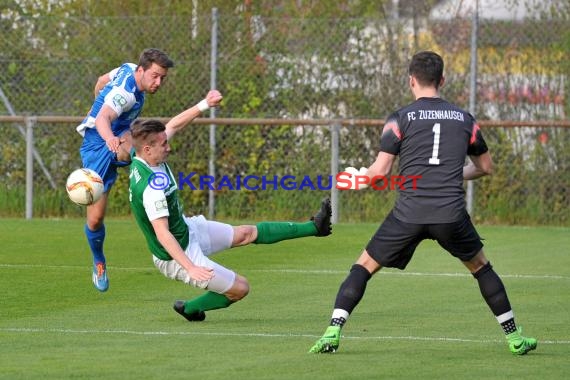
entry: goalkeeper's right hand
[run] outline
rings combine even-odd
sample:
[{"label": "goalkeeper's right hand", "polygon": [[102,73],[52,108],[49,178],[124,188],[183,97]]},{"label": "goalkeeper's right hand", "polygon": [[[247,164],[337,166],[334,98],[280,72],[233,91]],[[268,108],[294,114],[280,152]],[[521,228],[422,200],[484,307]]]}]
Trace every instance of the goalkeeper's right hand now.
[{"label": "goalkeeper's right hand", "polygon": [[366,174],[368,170],[366,167],[361,167],[360,170],[353,167],[348,167],[342,172],[338,173],[336,177],[337,183],[337,188],[341,190],[359,190],[367,188],[370,182],[370,178]]}]

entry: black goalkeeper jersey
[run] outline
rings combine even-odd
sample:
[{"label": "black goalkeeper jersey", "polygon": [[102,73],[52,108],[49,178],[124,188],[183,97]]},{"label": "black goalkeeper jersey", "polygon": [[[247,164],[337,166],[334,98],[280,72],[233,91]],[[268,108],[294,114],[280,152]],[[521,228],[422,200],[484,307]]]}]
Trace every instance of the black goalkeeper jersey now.
[{"label": "black goalkeeper jersey", "polygon": [[421,224],[450,223],[460,220],[465,214],[465,206],[463,182],[463,168],[467,155],[477,156],[486,153],[488,149],[476,122],[471,114],[440,98],[419,98],[413,103],[397,111],[388,117],[381,136],[380,150],[395,155],[399,155],[400,175],[408,179],[398,188],[399,196],[393,210],[396,217],[404,222]]}]

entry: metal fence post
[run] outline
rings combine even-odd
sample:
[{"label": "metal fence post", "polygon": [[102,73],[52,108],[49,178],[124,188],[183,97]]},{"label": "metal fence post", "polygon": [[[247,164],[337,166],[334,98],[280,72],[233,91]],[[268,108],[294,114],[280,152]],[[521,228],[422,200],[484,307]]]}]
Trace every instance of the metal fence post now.
[{"label": "metal fence post", "polygon": [[[52,189],[56,189],[56,185],[54,180],[50,173],[46,167],[38,151],[34,147],[33,155],[40,168],[43,172],[50,184]],[[16,113],[12,105],[9,100],[4,93],[0,85],[0,98],[2,101],[9,114],[16,117]],[[26,132],[21,125],[16,125],[23,138],[26,138]]]},{"label": "metal fence post", "polygon": [[[217,79],[216,75],[217,71],[217,43],[218,13],[217,8],[212,8],[212,20],[211,43],[211,48],[210,85],[211,89],[215,89]],[[216,147],[216,125],[211,123],[209,131],[209,149],[210,151],[208,168],[209,174],[212,178],[215,178],[216,168],[215,169]],[[209,219],[214,219],[215,213],[215,191],[209,188],[208,197],[208,215]],[[216,112],[215,108],[210,108],[210,119],[214,119],[216,116]]]},{"label": "metal fence post", "polygon": [[339,203],[338,199],[339,191],[336,187],[336,175],[339,171],[338,166],[339,168],[339,143],[340,125],[336,121],[331,127],[331,172],[332,178],[331,199],[332,215],[331,219],[331,223],[334,224],[338,223],[339,217]]},{"label": "metal fence post", "polygon": [[[470,68],[471,72],[470,85],[469,110],[472,115],[475,115],[477,83],[477,50],[478,18],[478,0],[475,0],[475,7],[472,19],[471,49],[471,61]],[[467,211],[472,217],[473,211],[474,187],[473,180],[467,181],[466,200],[466,205]]]},{"label": "metal fence post", "polygon": [[33,155],[34,149],[33,132],[33,128],[36,122],[36,117],[25,117],[26,133],[26,188],[25,195],[26,199],[25,216],[26,219],[32,219],[33,215],[33,184],[34,180],[33,169]]}]

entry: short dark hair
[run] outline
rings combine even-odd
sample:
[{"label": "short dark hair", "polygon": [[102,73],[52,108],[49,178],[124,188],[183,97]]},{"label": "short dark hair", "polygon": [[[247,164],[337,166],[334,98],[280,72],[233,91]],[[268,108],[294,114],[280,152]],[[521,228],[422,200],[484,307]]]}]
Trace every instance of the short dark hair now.
[{"label": "short dark hair", "polygon": [[174,62],[169,58],[167,54],[158,49],[154,48],[148,48],[143,51],[140,56],[138,66],[143,68],[143,70],[147,70],[155,63],[163,68],[170,68],[174,66]]},{"label": "short dark hair", "polygon": [[154,136],[159,133],[163,132],[166,128],[164,124],[160,120],[152,119],[147,120],[143,121],[136,119],[132,124],[130,128],[132,139],[132,144],[136,151],[140,151],[144,145],[152,145]]},{"label": "short dark hair", "polygon": [[414,76],[421,86],[427,86],[432,85],[437,89],[439,86],[443,77],[444,63],[442,57],[436,53],[431,51],[423,51],[417,53],[413,56],[409,66],[409,75]]}]

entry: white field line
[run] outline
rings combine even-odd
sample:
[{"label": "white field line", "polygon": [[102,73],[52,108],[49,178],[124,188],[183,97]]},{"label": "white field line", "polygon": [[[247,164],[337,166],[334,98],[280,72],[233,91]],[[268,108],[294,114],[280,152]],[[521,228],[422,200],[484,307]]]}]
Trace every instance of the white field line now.
[{"label": "white field line", "polygon": [[[471,273],[440,273],[418,272],[384,270],[378,273],[381,275],[414,276],[424,276],[428,277],[432,276],[437,277],[472,277]],[[332,270],[314,270],[292,269],[277,269],[273,270],[269,269],[264,269],[260,270],[250,270],[253,272],[291,273],[308,274],[348,274],[348,270],[344,271]],[[499,274],[500,277],[505,278],[537,279],[565,279],[570,280],[570,276],[548,274],[544,275],[534,275],[516,274],[512,275],[506,274]]]},{"label": "white field line", "polygon": [[[239,272],[285,273],[298,274],[330,275],[347,274],[348,270],[343,271],[335,270],[290,269],[282,268],[284,269],[240,269]],[[413,276],[436,277],[473,277],[468,273],[440,273],[418,272],[398,271],[388,269],[380,272],[380,275]],[[78,269],[83,270],[90,269],[90,267],[81,266],[59,265],[27,264],[0,264],[0,269],[7,268],[20,269],[31,268],[64,270],[73,269]],[[570,276],[551,274],[538,275],[528,274],[502,274],[501,272],[500,277],[505,278],[530,279],[565,280],[570,280]],[[148,267],[122,267],[108,266],[109,270],[114,271],[152,271],[157,270],[151,265]]]},{"label": "white field line", "polygon": [[[319,338],[320,335],[303,334],[253,333],[213,332],[201,332],[177,331],[173,332],[165,331],[147,331],[125,330],[101,330],[71,329],[28,328],[0,328],[0,332],[4,333],[27,334],[54,334],[58,335],[71,334],[99,334],[122,335],[161,336],[204,336],[227,337],[243,337],[266,338]],[[445,342],[466,343],[504,343],[505,339],[470,339],[443,337],[400,336],[348,336],[342,335],[343,339],[358,340],[394,340],[417,341]],[[539,344],[554,344],[569,345],[570,341],[539,340]]]},{"label": "white field line", "polygon": [[[270,338],[318,338],[318,335],[296,334],[239,333],[221,332],[176,332],[154,331],[112,330],[85,330],[63,329],[21,328],[0,328],[0,332],[11,333],[37,333],[60,334],[112,334],[174,336],[218,336],[227,337],[236,336]],[[440,337],[393,336],[343,336],[344,339],[365,340],[398,340],[421,341],[435,341],[469,343],[503,343],[505,340],[482,340]],[[255,269],[250,272],[288,273],[301,274],[318,274],[322,275],[337,274],[343,274],[347,271],[329,270],[274,269],[260,270]],[[77,269],[86,270],[85,266],[79,266],[28,264],[0,264],[0,268],[30,268],[53,269]],[[459,277],[471,277],[469,273],[437,273],[401,272],[383,271],[385,275]],[[500,277],[536,279],[570,279],[570,276],[550,275],[502,275]],[[152,267],[143,268],[109,267],[110,270],[134,271],[141,271],[156,270]],[[570,344],[570,341],[541,341],[540,344]]]}]

